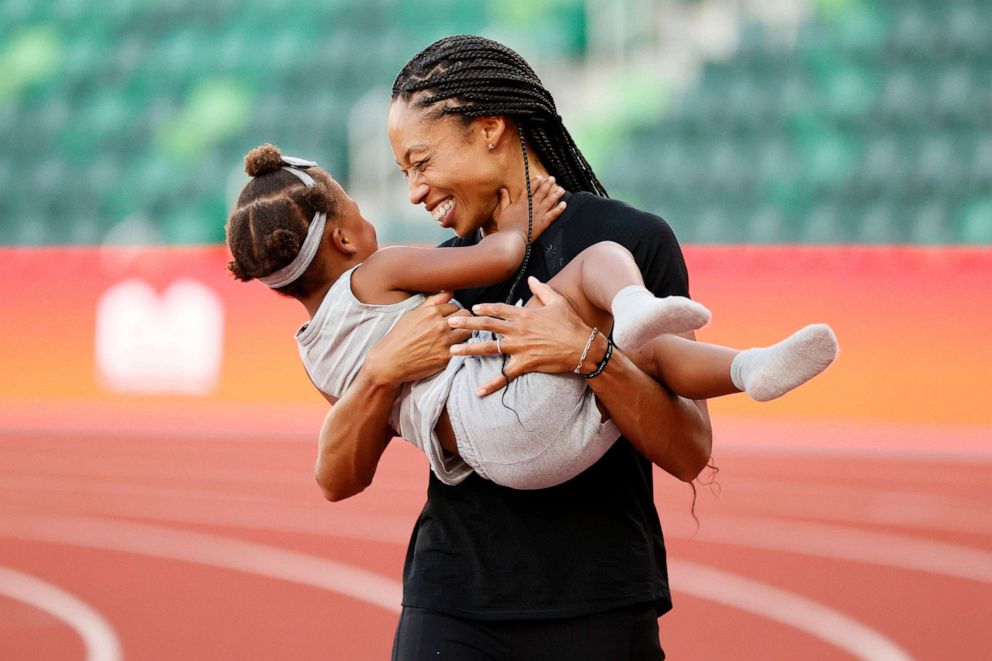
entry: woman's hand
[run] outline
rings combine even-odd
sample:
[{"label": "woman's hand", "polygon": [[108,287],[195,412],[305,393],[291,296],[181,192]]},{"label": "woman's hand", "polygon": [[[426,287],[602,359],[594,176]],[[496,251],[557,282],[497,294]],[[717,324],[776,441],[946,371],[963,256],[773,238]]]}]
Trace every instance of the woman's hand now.
[{"label": "woman's hand", "polygon": [[374,383],[393,386],[427,377],[443,369],[451,358],[450,347],[468,339],[472,332],[451,327],[446,319],[470,316],[468,312],[451,303],[451,293],[444,292],[431,296],[421,305],[403,315],[394,327],[369,351],[363,370]]},{"label": "woman's hand", "polygon": [[468,338],[470,332],[452,329],[446,321],[446,317],[469,314],[450,302],[451,293],[442,293],[430,297],[420,306],[404,314],[390,332],[374,346],[354,381],[328,413],[320,433],[315,471],[315,478],[327,500],[338,501],[353,496],[370,485],[383,452],[395,432],[389,426],[389,416],[399,388],[403,383],[428,376],[443,368],[450,359],[449,347]]},{"label": "woman's hand", "polygon": [[[565,209],[566,203],[560,199],[566,191],[556,184],[554,177],[536,176],[531,181],[533,205],[533,223],[530,240],[536,240]],[[521,195],[516,201],[510,202],[508,191],[502,187],[499,192],[499,202],[492,218],[498,231],[509,231],[519,234],[526,244],[528,227],[528,204],[526,195]]]},{"label": "woman's hand", "polygon": [[544,306],[523,308],[499,303],[480,304],[473,307],[473,311],[482,316],[455,316],[447,318],[448,325],[455,329],[489,330],[502,336],[498,348],[495,341],[486,341],[469,344],[454,344],[449,351],[456,355],[489,355],[501,352],[510,356],[505,366],[506,379],[501,377],[480,387],[476,394],[487,395],[497,391],[519,375],[529,372],[555,373],[572,371],[592,330],[581,320],[568,301],[551,287],[532,277],[527,279],[531,291]]},{"label": "woman's hand", "polygon": [[[621,351],[614,351],[604,371],[588,383],[609,416],[634,447],[652,462],[679,479],[689,481],[695,479],[708,462],[712,448],[712,433],[705,401],[696,403],[676,396],[641,370]],[[520,308],[502,304],[482,304],[472,308],[483,317],[449,317],[448,324],[454,328],[490,330],[502,335],[499,348],[509,356],[505,369],[507,380],[501,377],[483,386],[477,391],[480,396],[497,391],[508,381],[526,372],[560,373],[573,371],[592,331],[578,316],[567,300],[546,284],[529,277],[530,289],[545,307]],[[452,346],[451,352],[460,355],[483,355],[499,353],[495,341]],[[606,339],[599,333],[593,343],[592,356],[602,356]]]}]

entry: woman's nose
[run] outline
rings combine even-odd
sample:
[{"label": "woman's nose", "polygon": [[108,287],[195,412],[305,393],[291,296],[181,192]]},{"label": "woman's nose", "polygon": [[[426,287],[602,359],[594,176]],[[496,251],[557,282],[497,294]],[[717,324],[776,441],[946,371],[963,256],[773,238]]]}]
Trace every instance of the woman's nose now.
[{"label": "woman's nose", "polygon": [[411,204],[416,205],[421,204],[429,191],[429,187],[418,175],[414,174],[408,178],[408,183],[409,197]]}]

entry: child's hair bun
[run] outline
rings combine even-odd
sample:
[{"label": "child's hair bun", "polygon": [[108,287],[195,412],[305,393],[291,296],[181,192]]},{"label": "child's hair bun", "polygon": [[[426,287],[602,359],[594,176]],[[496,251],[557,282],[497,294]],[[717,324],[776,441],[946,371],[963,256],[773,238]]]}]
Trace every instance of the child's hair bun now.
[{"label": "child's hair bun", "polygon": [[273,262],[277,264],[287,264],[293,260],[299,253],[303,242],[298,234],[292,230],[280,228],[273,231],[265,237],[265,242],[269,250],[269,254]]},{"label": "child's hair bun", "polygon": [[247,282],[253,280],[253,276],[242,266],[235,260],[231,260],[228,264],[228,269],[238,281]]},{"label": "child's hair bun", "polygon": [[268,143],[262,145],[251,150],[245,157],[245,170],[248,175],[252,177],[256,177],[279,170],[282,166],[282,154],[278,147]]}]

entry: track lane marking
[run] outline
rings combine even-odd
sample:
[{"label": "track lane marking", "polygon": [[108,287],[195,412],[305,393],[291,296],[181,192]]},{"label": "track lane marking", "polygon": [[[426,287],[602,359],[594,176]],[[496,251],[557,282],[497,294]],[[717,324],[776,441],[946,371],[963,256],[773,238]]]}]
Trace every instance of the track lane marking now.
[{"label": "track lane marking", "polygon": [[[391,613],[399,613],[402,589],[398,581],[356,567],[315,556],[261,544],[214,535],[164,528],[152,525],[81,517],[59,517],[11,518],[0,523],[0,536],[80,546],[191,562],[263,576],[329,591],[377,606]],[[673,573],[678,575],[677,589],[700,598],[730,606],[799,630],[862,658],[883,661],[905,661],[910,658],[894,643],[877,632],[818,602],[756,580],[696,563],[672,560]]]},{"label": "track lane marking", "polygon": [[896,534],[863,530],[835,525],[754,517],[707,516],[698,531],[689,523],[665,525],[666,536],[689,540],[748,547],[765,550],[796,553],[810,556],[859,562],[935,574],[992,585],[992,553],[976,548]]},{"label": "track lane marking", "polygon": [[390,612],[399,613],[402,588],[398,581],[346,564],[308,554],[257,543],[215,535],[167,528],[153,525],[76,516],[27,517],[5,517],[0,523],[0,536],[72,545],[103,550],[118,551],[172,560],[179,560],[276,579],[333,592],[378,606]]},{"label": "track lane marking", "polygon": [[24,603],[49,614],[65,623],[82,638],[86,654],[87,661],[120,661],[123,657],[120,641],[114,629],[100,613],[72,594],[52,584],[30,575],[5,566],[0,566],[0,594],[17,601]]},{"label": "track lane marking", "polygon": [[[728,515],[711,515],[704,518],[698,531],[689,521],[669,521],[664,528],[667,537],[702,542],[741,546],[773,551],[798,553],[815,557],[860,562],[992,584],[992,552],[977,548],[892,533],[871,531],[838,525],[759,517]],[[413,520],[398,516],[383,517],[362,512],[307,513],[299,511],[272,512],[263,517],[242,510],[234,511],[207,510],[201,506],[178,512],[171,505],[165,504],[151,513],[147,507],[122,507],[112,514],[168,522],[234,526],[248,529],[306,533],[334,537],[403,545],[407,544]]]},{"label": "track lane marking", "polygon": [[870,661],[910,661],[913,657],[893,641],[878,632],[842,613],[813,600],[760,581],[698,563],[669,559],[669,565],[673,591],[678,591],[740,610],[795,628],[849,653],[859,659]]}]

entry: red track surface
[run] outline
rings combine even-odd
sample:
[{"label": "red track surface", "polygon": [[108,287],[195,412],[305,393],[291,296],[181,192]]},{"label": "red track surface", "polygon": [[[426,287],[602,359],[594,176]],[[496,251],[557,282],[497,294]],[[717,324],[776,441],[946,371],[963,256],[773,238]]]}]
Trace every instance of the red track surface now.
[{"label": "red track surface", "polygon": [[[425,495],[426,469],[422,456],[400,443],[392,444],[371,490],[342,504],[325,503],[310,478],[314,451],[311,442],[111,435],[71,436],[48,433],[0,434],[0,566],[38,579],[77,599],[100,616],[129,659],[312,659],[375,660],[388,658],[398,607],[399,583],[407,536]],[[671,659],[985,658],[992,645],[992,497],[992,463],[985,457],[958,453],[939,458],[912,452],[872,452],[857,448],[828,452],[788,450],[785,443],[757,449],[729,443],[718,454],[720,493],[701,487],[696,505],[698,530],[690,515],[691,490],[659,473],[656,496],[670,553],[675,610],[661,619],[662,641]],[[0,657],[7,659],[83,659],[86,653],[80,633],[44,608],[4,594],[4,575],[0,573]]]}]

